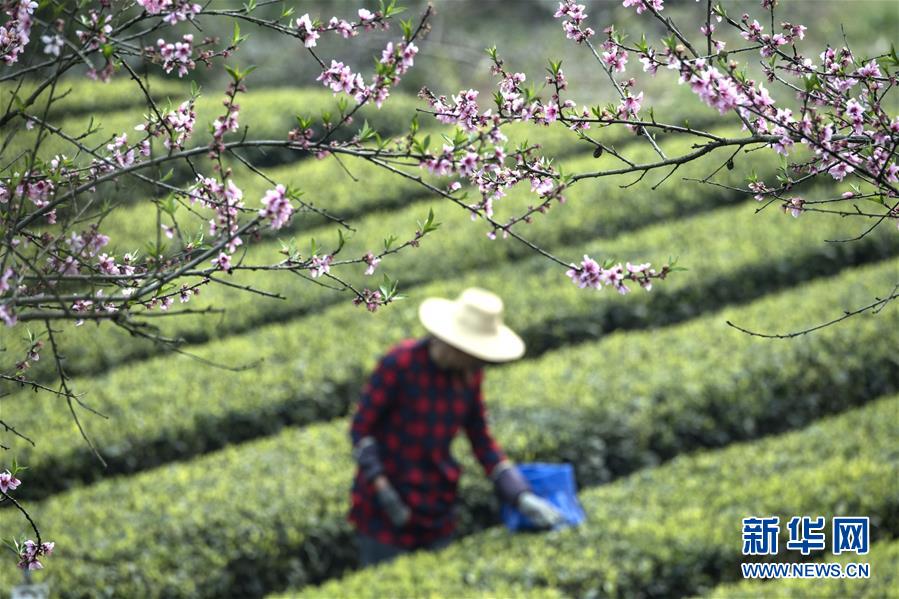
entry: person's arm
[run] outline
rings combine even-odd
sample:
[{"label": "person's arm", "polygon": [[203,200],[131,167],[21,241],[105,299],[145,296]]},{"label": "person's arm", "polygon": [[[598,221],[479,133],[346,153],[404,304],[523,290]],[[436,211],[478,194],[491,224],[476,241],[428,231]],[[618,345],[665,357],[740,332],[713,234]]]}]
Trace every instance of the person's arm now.
[{"label": "person's arm", "polygon": [[476,391],[474,404],[468,413],[464,426],[473,451],[476,457],[482,466],[486,475],[494,480],[496,476],[511,465],[505,454],[493,438],[488,426],[485,406],[481,384],[483,377],[483,370],[481,370],[476,379]]},{"label": "person's arm", "polygon": [[373,485],[379,502],[395,526],[401,526],[409,520],[411,513],[385,475],[379,452],[378,444],[374,436],[375,429],[380,419],[389,409],[396,397],[400,372],[394,356],[389,354],[380,361],[364,386],[351,426],[351,437],[353,445],[353,456],[359,467],[365,480]]},{"label": "person's arm", "polygon": [[493,482],[495,491],[501,500],[515,506],[539,527],[550,528],[561,522],[562,516],[550,503],[533,493],[527,481],[516,466],[507,457],[493,438],[487,425],[486,410],[481,386],[483,370],[478,376],[475,403],[468,416],[465,426],[473,451],[484,469],[485,473]]}]

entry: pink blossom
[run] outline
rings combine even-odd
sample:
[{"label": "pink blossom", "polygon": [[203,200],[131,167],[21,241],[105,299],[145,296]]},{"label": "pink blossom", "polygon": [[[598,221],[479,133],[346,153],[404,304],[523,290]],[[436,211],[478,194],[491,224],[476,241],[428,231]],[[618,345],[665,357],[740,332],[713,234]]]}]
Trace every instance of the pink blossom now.
[{"label": "pink blossom", "polygon": [[2,275],[0,275],[0,294],[1,294],[7,291],[11,288],[9,281],[12,279],[15,273],[11,267],[7,267],[4,271]]},{"label": "pink blossom", "polygon": [[785,203],[783,207],[785,212],[788,211],[791,213],[794,218],[798,218],[803,210],[804,200],[797,197],[792,197],[789,201]]},{"label": "pink blossom", "polygon": [[419,51],[417,46],[411,42],[402,45],[401,56],[401,64],[406,70],[414,65],[414,57]]},{"label": "pink blossom", "polygon": [[585,254],[579,269],[574,264],[566,273],[578,287],[582,288],[589,287],[599,288],[601,284],[600,277],[602,270],[598,263]]},{"label": "pink blossom", "polygon": [[0,472],[0,491],[7,493],[11,490],[16,489],[22,482],[14,476],[7,470],[3,471],[5,472]]},{"label": "pink blossom", "polygon": [[276,230],[284,226],[290,219],[293,212],[293,208],[287,195],[284,185],[278,184],[275,189],[267,191],[261,201],[265,207],[258,212],[260,216],[271,219],[271,228]]},{"label": "pink blossom", "polygon": [[366,309],[374,313],[380,305],[382,300],[382,295],[378,290],[373,291],[367,288],[362,290],[362,297],[357,296],[353,300],[353,305],[359,305],[365,302]]},{"label": "pink blossom", "polygon": [[751,191],[755,192],[754,199],[761,202],[764,198],[767,191],[769,191],[766,186],[763,182],[750,182],[748,186]]},{"label": "pink blossom", "polygon": [[157,40],[157,51],[163,60],[163,70],[168,74],[177,67],[179,78],[187,74],[197,66],[191,58],[193,50],[192,51],[193,34],[184,34],[181,42],[167,43],[161,38]]},{"label": "pink blossom", "polygon": [[338,20],[336,17],[332,17],[329,22],[328,27],[345,39],[357,35],[357,32],[352,25],[352,24],[342,19]]},{"label": "pink blossom", "polygon": [[306,48],[311,48],[316,46],[316,41],[320,36],[319,32],[314,28],[308,14],[308,12],[296,20],[296,26],[301,39],[302,39]]},{"label": "pink blossom", "polygon": [[624,72],[628,57],[628,53],[623,49],[616,45],[614,45],[601,55],[602,62],[611,68],[616,72]]},{"label": "pink blossom", "polygon": [[188,0],[137,0],[137,3],[145,9],[149,14],[154,15],[159,14],[165,11],[167,13],[163,20],[171,25],[176,25],[178,22],[185,21],[201,12],[202,8],[199,4],[192,3]]},{"label": "pink blossom", "polygon": [[637,14],[641,14],[651,7],[654,11],[659,11],[663,10],[663,0],[623,0],[623,6],[625,7],[636,6],[636,10]]},{"label": "pink blossom", "polygon": [[374,273],[375,269],[380,262],[380,258],[375,257],[372,252],[368,252],[362,259],[369,265],[365,271],[364,275],[371,275]]},{"label": "pink blossom", "polygon": [[232,269],[231,259],[229,255],[224,252],[220,252],[219,256],[211,261],[213,265],[218,267],[223,270],[230,273]]},{"label": "pink blossom", "polygon": [[549,102],[544,108],[544,118],[547,123],[551,123],[556,121],[560,117],[560,112],[558,104],[554,102]]},{"label": "pink blossom", "polygon": [[51,35],[42,35],[41,40],[44,45],[44,53],[53,56],[59,56],[64,43],[63,38],[57,34]]},{"label": "pink blossom", "polygon": [[636,97],[629,94],[623,99],[618,109],[618,114],[623,118],[627,118],[628,116],[632,116],[636,117],[642,105],[643,96],[643,92],[640,92]]},{"label": "pink blossom", "polygon": [[213,129],[213,137],[217,140],[221,140],[227,131],[233,132],[238,130],[239,126],[238,118],[239,112],[237,105],[232,104],[229,108],[228,115],[221,119],[217,119],[212,123]]},{"label": "pink blossom", "polygon": [[760,41],[761,39],[761,33],[764,28],[757,20],[753,20],[751,24],[747,22],[747,29],[741,32],[742,37],[747,40]]},{"label": "pink blossom", "polygon": [[473,173],[477,167],[479,158],[478,154],[473,152],[468,152],[459,162],[459,170],[460,174],[467,177]]},{"label": "pink blossom", "polygon": [[311,260],[313,265],[310,268],[310,274],[314,279],[328,273],[330,270],[330,265],[334,256],[328,255],[320,258],[318,255],[314,255]]},{"label": "pink blossom", "polygon": [[834,164],[828,169],[828,173],[836,180],[843,180],[846,176],[854,171],[854,167],[843,161],[839,161]]},{"label": "pink blossom", "polygon": [[564,0],[559,4],[559,8],[554,15],[555,18],[567,17],[568,19],[563,22],[562,26],[567,38],[575,40],[577,43],[581,43],[596,33],[589,27],[581,29],[581,25],[586,18],[585,6],[581,4],[577,4],[572,0]]},{"label": "pink blossom", "polygon": [[17,62],[18,58],[30,41],[30,36],[33,23],[32,16],[39,3],[29,0],[18,0],[16,1],[3,3],[4,12],[11,18],[0,28],[0,59],[9,66]]},{"label": "pink blossom", "polygon": [[33,540],[26,540],[19,549],[19,558],[18,567],[22,569],[33,570],[43,569],[43,566],[38,559],[41,555],[50,557],[56,544],[52,542],[45,542],[38,546]]},{"label": "pink blossom", "polygon": [[591,287],[599,290],[604,286],[612,286],[621,294],[627,294],[630,290],[625,284],[626,279],[635,280],[646,290],[650,291],[652,286],[650,277],[656,274],[650,267],[649,263],[635,265],[627,262],[627,274],[620,263],[609,268],[603,268],[594,260],[585,255],[580,267],[573,265],[566,273],[572,280],[576,284],[581,288]]},{"label": "pink blossom", "polygon": [[12,307],[4,304],[0,306],[0,320],[2,320],[6,326],[11,327],[15,325],[17,321],[17,317],[13,312]]},{"label": "pink blossom", "polygon": [[115,262],[114,257],[108,256],[105,252],[98,257],[98,267],[101,272],[105,274],[118,274],[118,270]]},{"label": "pink blossom", "polygon": [[359,96],[366,90],[363,78],[357,74],[353,74],[350,68],[342,63],[332,59],[330,67],[322,72],[317,79],[323,83],[326,87],[330,87],[335,93],[344,92],[350,95]]},{"label": "pink blossom", "polygon": [[876,60],[872,60],[865,65],[857,70],[855,74],[864,77],[880,77],[881,75],[878,64],[877,64]]},{"label": "pink blossom", "polygon": [[647,72],[651,75],[655,75],[659,66],[655,58],[655,49],[650,48],[646,54],[641,53],[639,56],[639,60],[643,65],[644,72]]},{"label": "pink blossom", "polygon": [[650,263],[636,264],[632,264],[628,261],[626,264],[627,271],[631,273],[638,274],[648,270],[651,265]]}]

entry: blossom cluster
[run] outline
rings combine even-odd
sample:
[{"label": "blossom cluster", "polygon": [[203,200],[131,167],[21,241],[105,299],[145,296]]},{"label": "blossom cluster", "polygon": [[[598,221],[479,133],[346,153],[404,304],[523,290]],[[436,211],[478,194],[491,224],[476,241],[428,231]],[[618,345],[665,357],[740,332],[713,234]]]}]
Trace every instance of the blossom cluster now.
[{"label": "blossom cluster", "polygon": [[276,230],[288,223],[293,212],[293,208],[291,204],[284,185],[278,184],[275,188],[267,191],[261,201],[264,207],[263,209],[259,210],[259,215],[264,218],[271,220],[271,228]]},{"label": "blossom cluster", "polygon": [[44,542],[39,545],[35,541],[28,539],[19,548],[19,559],[17,566],[22,569],[31,570],[43,569],[43,564],[38,560],[42,556],[50,556],[55,546],[54,542]]},{"label": "blossom cluster", "polygon": [[[419,95],[428,102],[438,122],[458,125],[464,133],[477,134],[462,144],[444,144],[440,153],[425,153],[419,164],[437,176],[458,175],[465,178],[479,190],[481,201],[468,206],[474,220],[481,214],[491,219],[494,214],[494,203],[506,195],[510,188],[524,181],[530,182],[531,189],[542,202],[538,208],[532,208],[520,220],[530,223],[533,212],[546,212],[552,199],[564,203],[563,186],[555,183],[556,174],[549,162],[532,156],[532,149],[515,153],[515,164],[507,164],[507,153],[503,145],[507,140],[500,127],[507,122],[531,122],[546,126],[562,117],[561,110],[575,106],[569,99],[560,103],[559,93],[568,85],[560,68],[553,69],[547,79],[554,91],[550,100],[545,103],[538,98],[532,98],[523,87],[527,79],[525,73],[505,71],[501,61],[494,55],[493,73],[500,77],[496,96],[497,110],[489,109],[481,111],[477,102],[478,94],[477,90],[462,90],[450,100],[445,96],[436,96],[424,87]],[[497,228],[502,228],[504,238],[509,235],[510,223],[505,227],[496,227],[486,235],[494,240]],[[451,193],[462,186],[457,181],[448,186]]]},{"label": "blossom cluster", "polygon": [[161,38],[157,40],[157,46],[156,51],[162,60],[162,65],[163,69],[166,73],[170,73],[177,67],[179,77],[183,77],[196,67],[196,62],[192,59],[193,51],[193,34],[184,34],[181,41],[173,43],[167,42]]},{"label": "blossom cluster", "polygon": [[191,136],[195,125],[197,116],[194,107],[194,100],[190,99],[183,102],[175,109],[164,114],[160,121],[153,120],[153,114],[147,123],[136,126],[135,130],[144,131],[155,137],[166,135],[163,143],[166,149],[182,149]]},{"label": "blossom cluster", "polygon": [[224,150],[224,137],[226,133],[238,131],[239,125],[239,114],[240,106],[235,102],[235,98],[238,93],[246,90],[245,85],[240,81],[232,81],[229,85],[227,91],[227,97],[223,103],[226,108],[226,114],[214,120],[212,124],[212,136],[210,157],[215,158],[219,156]]},{"label": "blossom cluster", "polygon": [[[40,556],[50,556],[55,546],[54,542],[43,542],[39,545],[31,540],[26,540],[21,545],[16,541],[16,546],[18,557],[17,566],[22,569],[33,570],[41,569],[43,566],[39,560]],[[21,485],[21,481],[12,473],[8,469],[0,473],[0,492],[7,494],[16,489]]]},{"label": "blossom cluster", "polygon": [[0,58],[7,66],[15,64],[29,42],[33,21],[32,15],[39,4],[32,0],[19,0],[11,2],[4,3],[4,12],[9,18],[5,24],[0,27]]},{"label": "blossom cluster", "polygon": [[179,22],[185,21],[199,14],[202,10],[202,6],[189,0],[137,0],[138,5],[144,8],[149,14],[154,15],[165,13],[163,20],[171,25],[175,25]]},{"label": "blossom cluster", "polygon": [[781,23],[782,33],[780,32],[771,34],[763,33],[764,27],[756,20],[749,21],[749,15],[745,13],[742,17],[742,21],[745,27],[741,32],[741,36],[748,41],[755,41],[761,45],[760,50],[761,56],[767,58],[772,56],[777,53],[780,46],[786,45],[794,43],[798,40],[804,39],[805,35],[806,27],[802,25],[794,25],[790,23]]},{"label": "blossom cluster", "polygon": [[646,263],[634,265],[628,262],[624,268],[620,263],[604,267],[585,254],[579,266],[572,264],[570,269],[566,273],[579,288],[592,288],[600,290],[605,286],[613,287],[621,294],[627,294],[630,290],[625,284],[628,280],[636,282],[648,291],[652,290],[652,278],[660,278],[661,274],[652,269],[650,263]]},{"label": "blossom cluster", "polygon": [[563,23],[563,28],[568,38],[574,40],[578,43],[582,43],[595,34],[594,30],[588,27],[582,29],[581,25],[586,18],[585,5],[578,4],[573,0],[564,0],[559,3],[559,8],[554,14],[554,18],[568,18]]},{"label": "blossom cluster", "polygon": [[87,50],[92,51],[98,49],[109,41],[109,35],[113,32],[112,21],[112,15],[108,14],[104,16],[99,12],[92,10],[88,12],[88,17],[82,17],[82,23],[86,28],[86,30],[76,30],[76,35],[79,41]]},{"label": "blossom cluster", "polygon": [[316,47],[320,34],[327,31],[333,31],[344,39],[358,35],[359,28],[369,30],[379,26],[384,29],[388,29],[388,22],[378,13],[374,13],[362,7],[357,13],[359,19],[358,23],[348,21],[332,16],[327,26],[312,21],[308,13],[295,20],[295,25],[298,37],[302,40],[305,47],[310,48]]},{"label": "blossom cluster", "polygon": [[664,7],[663,4],[663,0],[623,0],[623,6],[627,7],[635,6],[637,14],[641,14],[645,11],[651,9],[657,12],[662,11]]},{"label": "blossom cluster", "polygon": [[381,292],[377,290],[371,290],[366,288],[361,291],[361,296],[358,296],[353,299],[353,304],[358,305],[365,304],[367,310],[371,312],[375,312],[381,304],[383,299]]},{"label": "blossom cluster", "polygon": [[350,66],[346,65],[342,62],[332,59],[330,67],[324,69],[317,79],[325,86],[330,88],[335,94],[342,92],[352,96],[359,104],[373,99],[378,109],[389,96],[389,88],[398,84],[401,78],[414,64],[414,58],[418,52],[417,46],[410,41],[404,41],[397,44],[389,42],[383,51],[373,82],[367,86],[361,74],[353,72]]},{"label": "blossom cluster", "polygon": [[199,176],[189,197],[192,204],[199,199],[200,206],[214,210],[214,216],[208,221],[210,237],[216,238],[220,235],[227,235],[229,240],[226,246],[227,251],[233,254],[238,246],[243,244],[241,237],[237,235],[239,227],[238,217],[243,205],[243,192],[230,177],[223,183],[212,177]]},{"label": "blossom cluster", "polygon": [[342,62],[332,59],[330,67],[324,70],[317,79],[336,93],[343,92],[354,97],[358,102],[362,102],[365,98],[367,94],[367,90],[363,77],[359,74],[353,73],[351,68]]}]

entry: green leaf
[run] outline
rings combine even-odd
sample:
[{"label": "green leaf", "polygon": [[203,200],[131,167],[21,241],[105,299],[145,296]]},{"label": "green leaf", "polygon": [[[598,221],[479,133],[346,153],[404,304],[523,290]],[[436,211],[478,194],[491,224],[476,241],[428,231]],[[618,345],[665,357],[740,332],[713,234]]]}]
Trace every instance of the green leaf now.
[{"label": "green leaf", "polygon": [[407,20],[401,20],[400,23],[403,34],[404,39],[408,42],[412,38],[413,32],[413,27],[411,19]]},{"label": "green leaf", "polygon": [[434,216],[433,209],[429,209],[428,216],[424,223],[418,221],[419,229],[423,235],[429,233],[438,229],[441,224],[436,222]]},{"label": "green leaf", "polygon": [[175,195],[174,193],[170,193],[166,198],[158,202],[161,210],[166,213],[173,216],[179,206],[178,202],[176,202]]},{"label": "green leaf", "polygon": [[649,49],[646,40],[645,34],[641,34],[641,39],[638,43],[637,46],[640,51],[644,53],[647,53],[648,49]]},{"label": "green leaf", "polygon": [[370,126],[366,119],[359,133],[359,141],[365,141],[373,137],[376,133]]}]

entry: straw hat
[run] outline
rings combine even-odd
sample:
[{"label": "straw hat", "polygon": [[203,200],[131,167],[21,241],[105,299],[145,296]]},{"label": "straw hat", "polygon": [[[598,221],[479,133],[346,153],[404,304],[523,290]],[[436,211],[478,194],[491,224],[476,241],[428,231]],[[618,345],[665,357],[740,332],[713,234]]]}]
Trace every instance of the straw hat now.
[{"label": "straw hat", "polygon": [[493,293],[483,289],[473,287],[464,290],[455,301],[442,298],[426,298],[419,307],[419,318],[426,329],[436,337],[458,349],[477,358],[490,362],[504,362],[519,359],[525,352],[525,342],[513,331],[502,323],[503,304],[500,297]]}]

